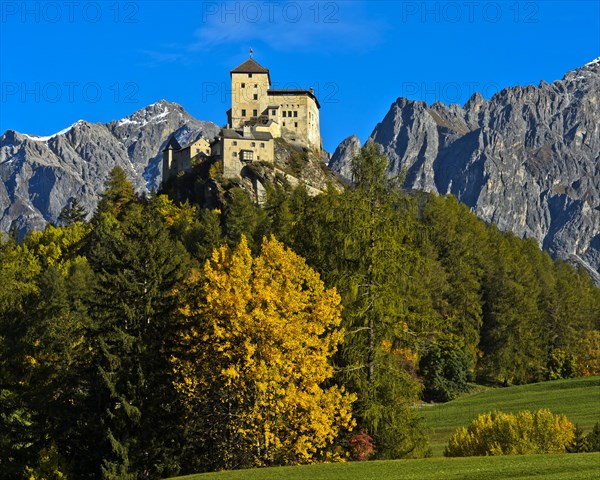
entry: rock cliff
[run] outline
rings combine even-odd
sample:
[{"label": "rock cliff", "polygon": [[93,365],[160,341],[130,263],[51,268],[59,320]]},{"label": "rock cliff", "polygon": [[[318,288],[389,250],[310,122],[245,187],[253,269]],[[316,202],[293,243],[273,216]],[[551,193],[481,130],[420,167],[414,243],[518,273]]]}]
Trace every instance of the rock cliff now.
[{"label": "rock cliff", "polygon": [[201,135],[211,139],[218,133],[219,127],[211,122],[198,121],[189,115],[180,105],[161,100],[123,119],[105,124],[88,122],[81,120],[62,131],[47,137],[38,137],[7,130],[0,139],[0,232],[15,229],[21,234],[32,229],[41,229],[49,222],[54,222],[71,197],[76,197],[91,215],[94,210],[108,174],[113,167],[120,166],[125,170],[139,192],[148,192],[160,186],[162,151],[169,137],[174,133],[181,144],[185,144]]},{"label": "rock cliff", "polygon": [[[598,272],[600,265],[600,57],[582,67],[567,73],[563,79],[550,83],[542,82],[537,86],[519,86],[502,89],[488,101],[475,93],[463,106],[398,99],[372,133],[370,139],[382,145],[390,160],[389,174],[406,173],[406,187],[456,196],[485,221],[496,223],[501,230],[511,230],[518,235],[536,238],[542,246],[554,255],[575,260]],[[345,139],[331,159],[330,166],[343,175],[348,175],[348,156],[344,154],[350,139]]]}]

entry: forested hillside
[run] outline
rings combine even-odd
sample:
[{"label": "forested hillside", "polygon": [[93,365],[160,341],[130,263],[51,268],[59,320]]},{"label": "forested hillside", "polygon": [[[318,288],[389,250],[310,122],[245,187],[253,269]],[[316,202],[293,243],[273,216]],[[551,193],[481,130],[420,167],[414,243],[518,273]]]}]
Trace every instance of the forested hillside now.
[{"label": "forested hillside", "polygon": [[61,479],[151,479],[201,471],[358,458],[369,447],[377,459],[427,456],[427,437],[415,403],[450,400],[474,381],[502,385],[599,374],[600,292],[585,272],[541,252],[534,240],[523,240],[480,221],[453,197],[402,191],[400,178],[387,177],[387,159],[369,142],[352,164],[354,186],[310,197],[304,188],[270,188],[264,205],[258,208],[241,188],[228,184],[220,209],[207,209],[193,202],[176,203],[164,194],[140,199],[121,168],[113,169],[96,212],[89,222],[76,204],[62,212],[59,225],[28,234],[21,242],[6,237],[0,244],[0,469],[8,478]]},{"label": "forested hillside", "polygon": [[[470,207],[479,218],[497,225],[501,231],[512,231],[518,235],[533,238],[554,256],[581,263],[589,269],[599,285],[600,255],[600,111],[598,107],[600,87],[600,57],[587,64],[566,73],[562,79],[549,83],[504,88],[487,100],[477,92],[462,106],[437,101],[430,105],[423,101],[398,98],[372,133],[369,139],[380,144],[390,160],[388,169],[390,176],[406,171],[405,186],[442,195],[451,194]],[[331,158],[330,167],[346,177],[349,173],[348,161],[358,141],[357,137],[348,137]]]}]

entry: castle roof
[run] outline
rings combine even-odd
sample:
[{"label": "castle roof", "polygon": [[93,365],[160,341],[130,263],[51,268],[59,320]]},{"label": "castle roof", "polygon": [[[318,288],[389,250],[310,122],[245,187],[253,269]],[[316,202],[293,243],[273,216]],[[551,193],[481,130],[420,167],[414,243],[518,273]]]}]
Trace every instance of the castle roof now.
[{"label": "castle roof", "polygon": [[181,146],[176,139],[174,135],[169,139],[169,140],[164,150],[181,150],[182,147]]},{"label": "castle roof", "polygon": [[252,131],[250,137],[244,137],[242,132],[234,129],[222,129],[221,134],[223,138],[231,139],[252,140],[256,140],[267,141],[273,139],[273,136],[268,132],[260,132]]},{"label": "castle roof", "polygon": [[267,90],[267,95],[278,96],[288,96],[305,95],[311,97],[315,102],[318,108],[320,109],[320,105],[316,97],[312,92],[308,90],[296,89],[271,89]]},{"label": "castle roof", "polygon": [[266,73],[269,78],[269,84],[270,80],[269,69],[261,66],[256,61],[250,58],[244,62],[234,69],[230,71],[230,74],[237,73]]}]

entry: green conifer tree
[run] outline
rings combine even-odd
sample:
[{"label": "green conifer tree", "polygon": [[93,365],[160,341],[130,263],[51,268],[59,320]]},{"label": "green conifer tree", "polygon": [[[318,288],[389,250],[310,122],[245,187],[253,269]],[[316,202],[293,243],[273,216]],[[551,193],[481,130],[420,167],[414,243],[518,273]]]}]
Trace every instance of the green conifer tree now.
[{"label": "green conifer tree", "polygon": [[111,213],[115,216],[119,218],[125,206],[131,203],[136,199],[133,185],[127,176],[124,170],[120,167],[116,166],[110,172],[105,184],[105,189],[98,204],[95,216],[97,218],[104,213]]},{"label": "green conifer tree", "polygon": [[72,197],[64,208],[61,211],[58,217],[58,221],[59,225],[64,226],[69,226],[75,223],[79,223],[84,222],[87,216],[87,213],[84,207],[79,202],[76,198]]},{"label": "green conifer tree", "polygon": [[345,329],[345,340],[336,358],[338,374],[336,378],[359,396],[354,409],[359,427],[374,438],[377,458],[388,458],[424,454],[426,446],[413,405],[418,399],[420,387],[415,377],[418,338],[421,332],[429,328],[429,318],[415,308],[418,302],[407,295],[411,276],[423,263],[413,239],[415,220],[414,203],[401,192],[401,179],[386,177],[387,159],[375,144],[369,142],[353,162],[354,185],[341,194],[333,189],[308,204],[295,234],[297,248],[320,271],[327,283],[336,286],[343,299],[343,325]]},{"label": "green conifer tree", "polygon": [[103,450],[102,476],[107,479],[133,478],[142,472],[150,479],[177,473],[177,452],[180,445],[177,398],[169,378],[171,370],[167,360],[175,334],[174,313],[178,305],[177,285],[187,275],[188,257],[181,243],[171,239],[164,222],[149,208],[136,204],[132,204],[121,213],[122,221],[118,222],[111,214],[104,216],[96,228],[90,255],[90,261],[97,278],[90,311],[96,323],[96,329],[94,333],[98,389],[97,398],[101,427],[105,436],[103,444],[96,447]]}]

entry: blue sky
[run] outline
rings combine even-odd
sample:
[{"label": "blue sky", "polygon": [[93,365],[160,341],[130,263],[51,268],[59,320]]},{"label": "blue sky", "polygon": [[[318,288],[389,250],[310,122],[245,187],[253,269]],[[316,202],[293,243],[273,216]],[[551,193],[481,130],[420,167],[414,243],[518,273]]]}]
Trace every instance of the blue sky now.
[{"label": "blue sky", "polygon": [[321,104],[321,124],[324,147],[331,152],[348,135],[357,134],[364,142],[397,97],[463,104],[475,90],[488,98],[503,87],[557,80],[566,72],[600,56],[600,2],[596,1],[410,1],[221,1],[21,1],[0,0],[0,132],[10,129],[37,135],[50,135],[81,119],[99,123],[121,118],[162,98],[177,102],[198,119],[224,124],[229,106],[229,71],[248,58],[249,47],[254,49],[254,58],[271,71],[271,80],[278,88],[314,87]]}]

